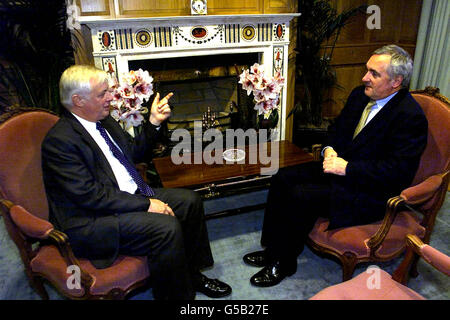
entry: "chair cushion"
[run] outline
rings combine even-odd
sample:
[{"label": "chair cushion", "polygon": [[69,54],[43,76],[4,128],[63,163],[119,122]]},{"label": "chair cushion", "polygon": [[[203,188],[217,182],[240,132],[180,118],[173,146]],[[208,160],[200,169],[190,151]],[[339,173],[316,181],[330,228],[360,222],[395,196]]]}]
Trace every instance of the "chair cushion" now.
[{"label": "chair cushion", "polygon": [[364,271],[354,278],[339,284],[325,288],[309,299],[312,300],[425,300],[425,298],[409,288],[393,280],[391,276],[386,272],[378,268],[380,277],[379,279],[378,286],[373,281],[376,273]]},{"label": "chair cushion", "polygon": [[[375,234],[381,225],[382,221],[371,224],[342,228],[326,231],[329,224],[329,219],[319,218],[309,236],[313,242],[321,246],[332,250],[342,255],[347,251],[352,252],[359,258],[369,257],[370,251],[367,245],[367,241]],[[408,212],[399,212],[396,217],[383,243],[376,253],[377,257],[382,258],[388,258],[394,256],[402,251],[406,245],[405,239],[407,234],[414,234],[420,237],[424,237],[425,229],[419,223],[418,219]]]},{"label": "chair cushion", "polygon": [[104,295],[114,288],[119,288],[124,291],[131,287],[132,285],[149,277],[149,271],[146,257],[119,256],[110,267],[103,269],[96,269],[89,260],[84,259],[80,259],[80,264],[83,269],[94,277],[94,283],[91,288],[90,292],[94,295]]},{"label": "chair cushion", "polygon": [[[103,269],[96,269],[87,259],[79,259],[80,265],[83,270],[91,275],[95,279],[89,293],[93,295],[104,295],[109,293],[112,289],[117,288],[125,291],[134,284],[149,277],[149,273],[148,266],[146,257],[119,256],[116,260],[110,267]],[[71,274],[66,272],[67,266],[63,258],[55,246],[50,245],[41,247],[36,256],[31,262],[32,271],[43,275],[48,279],[62,292],[73,297],[82,297],[85,293],[84,289],[69,289],[67,285],[67,280]]]}]

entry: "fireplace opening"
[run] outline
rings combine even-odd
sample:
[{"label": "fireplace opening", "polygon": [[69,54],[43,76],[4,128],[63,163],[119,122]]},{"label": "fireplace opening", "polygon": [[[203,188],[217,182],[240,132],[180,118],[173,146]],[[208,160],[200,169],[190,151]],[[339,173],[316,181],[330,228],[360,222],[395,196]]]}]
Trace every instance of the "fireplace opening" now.
[{"label": "fireplace opening", "polygon": [[194,126],[194,121],[202,121],[206,127],[217,127],[219,130],[231,128],[236,125],[237,117],[237,81],[236,76],[226,76],[222,77],[212,77],[205,79],[197,79],[177,81],[167,81],[159,83],[156,88],[163,97],[170,92],[175,93],[171,99],[170,104],[172,108],[172,115],[167,124],[170,131],[181,129],[193,130]]},{"label": "fireplace opening", "polygon": [[159,92],[162,98],[170,92],[175,93],[170,101],[172,115],[164,124],[163,128],[164,132],[163,144],[158,146],[157,155],[167,155],[173,146],[170,137],[175,129],[186,129],[192,133],[195,125],[202,123],[203,129],[216,128],[224,133],[226,129],[243,129],[254,128],[256,121],[256,113],[253,109],[254,105],[251,97],[249,97],[238,82],[240,73],[255,63],[260,63],[262,53],[242,53],[240,54],[229,54],[167,58],[129,61],[129,70],[136,70],[140,68],[148,71],[153,78],[154,92]]}]

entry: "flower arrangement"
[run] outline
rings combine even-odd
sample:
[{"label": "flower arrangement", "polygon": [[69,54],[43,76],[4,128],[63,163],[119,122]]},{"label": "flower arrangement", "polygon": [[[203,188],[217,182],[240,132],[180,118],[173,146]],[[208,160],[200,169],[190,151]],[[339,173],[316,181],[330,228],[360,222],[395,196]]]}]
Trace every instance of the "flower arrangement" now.
[{"label": "flower arrangement", "polygon": [[143,103],[147,102],[153,93],[153,78],[149,75],[148,71],[144,71],[140,69],[136,71],[133,70],[121,76],[119,82],[114,78],[111,86],[114,90],[113,95],[113,99],[111,102],[111,116],[123,124],[126,131],[132,127],[138,127],[144,120],[143,114],[147,113],[148,109],[142,106]]},{"label": "flower arrangement", "polygon": [[242,88],[247,91],[247,95],[253,94],[255,105],[254,109],[258,111],[258,119],[269,119],[269,117],[278,117],[278,108],[280,93],[285,81],[279,72],[276,73],[274,77],[268,78],[264,75],[264,70],[263,65],[255,64],[241,73],[239,83],[242,84]]}]

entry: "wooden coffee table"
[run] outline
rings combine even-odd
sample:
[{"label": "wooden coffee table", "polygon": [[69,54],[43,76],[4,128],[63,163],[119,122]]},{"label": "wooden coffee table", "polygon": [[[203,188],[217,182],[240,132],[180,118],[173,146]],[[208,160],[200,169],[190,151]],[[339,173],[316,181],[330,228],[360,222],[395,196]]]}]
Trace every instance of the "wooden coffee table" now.
[{"label": "wooden coffee table", "polygon": [[[203,162],[195,165],[194,161],[196,154],[189,154],[191,157],[191,164],[174,164],[170,156],[153,159],[153,163],[164,188],[178,188],[180,187],[192,189],[200,193],[204,199],[221,196],[227,196],[233,194],[252,191],[268,187],[271,175],[261,174],[261,169],[288,167],[312,161],[313,157],[289,141],[283,140],[284,141],[271,142],[240,148],[246,151],[245,161],[242,163],[236,163],[228,162],[224,160],[222,164],[217,163],[209,164]],[[265,163],[261,163],[258,153],[260,148],[262,148],[262,154],[267,156]],[[271,158],[272,147],[278,147],[278,157]],[[227,212],[208,214],[208,216],[226,215],[231,214],[228,210]],[[253,208],[248,207],[237,210],[240,212],[247,211]],[[270,159],[270,163],[266,163]]]}]

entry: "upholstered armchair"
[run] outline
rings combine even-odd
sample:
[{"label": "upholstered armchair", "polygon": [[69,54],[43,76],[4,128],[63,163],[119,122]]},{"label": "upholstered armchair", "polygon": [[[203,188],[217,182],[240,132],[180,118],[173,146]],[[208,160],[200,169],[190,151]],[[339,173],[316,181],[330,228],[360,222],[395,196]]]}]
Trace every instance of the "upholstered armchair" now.
[{"label": "upholstered armchair", "polygon": [[70,246],[70,239],[62,232],[56,229],[48,220],[48,205],[43,183],[41,165],[41,144],[47,132],[58,120],[57,116],[45,110],[23,108],[3,114],[0,119],[0,208],[8,233],[18,248],[30,284],[44,300],[49,298],[42,281],[47,280],[64,296],[73,299],[122,299],[134,289],[148,284],[149,272],[146,257],[119,256],[112,266],[104,269],[96,269],[88,260],[75,257]]},{"label": "upholstered armchair", "polygon": [[[423,296],[402,284],[398,281],[404,278],[403,273],[409,272],[401,264],[392,277],[386,272],[380,269],[376,270],[368,270],[359,274],[359,275],[352,279],[336,285],[325,288],[309,299],[312,300],[425,300]],[[425,244],[415,235],[407,235],[406,242],[408,246],[408,255],[412,254],[418,257],[422,257],[425,261],[439,271],[450,277],[450,257],[439,251],[429,245]]]},{"label": "upholstered armchair", "polygon": [[[447,191],[450,175],[450,107],[449,100],[440,94],[438,89],[427,87],[426,90],[412,92],[413,96],[422,108],[428,120],[428,135],[427,146],[421,158],[420,164],[411,186],[387,201],[385,219],[372,224],[343,228],[327,231],[329,221],[323,218],[319,218],[309,235],[308,243],[314,249],[321,253],[330,254],[340,260],[343,268],[343,282],[350,279],[357,263],[372,261],[386,261],[396,258],[405,251],[405,238],[407,234],[414,234],[425,243],[429,243],[438,211],[441,207]],[[405,261],[405,267],[412,271],[403,275],[402,283],[406,283],[408,275],[417,276],[416,265],[418,258],[410,254]],[[313,150],[315,160],[319,160],[321,146],[315,145]]]}]

